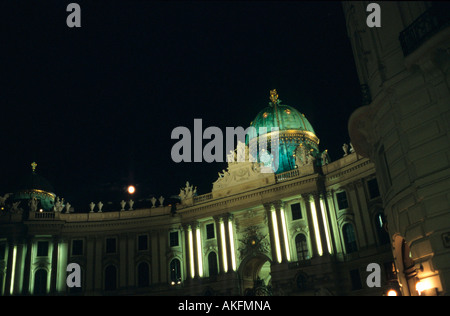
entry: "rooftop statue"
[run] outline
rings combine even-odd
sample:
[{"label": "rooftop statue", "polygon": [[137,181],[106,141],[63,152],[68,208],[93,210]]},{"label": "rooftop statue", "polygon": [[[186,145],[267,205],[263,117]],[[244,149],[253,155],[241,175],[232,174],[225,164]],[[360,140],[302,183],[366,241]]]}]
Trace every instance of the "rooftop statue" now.
[{"label": "rooftop statue", "polygon": [[186,181],[186,185],[185,187],[180,189],[180,191],[179,195],[181,199],[182,200],[190,198],[196,195],[196,193],[197,187],[194,188],[192,184],[191,186],[188,181]]},{"label": "rooftop statue", "polygon": [[344,143],[342,147],[342,148],[344,152],[344,157],[348,155],[348,151],[349,147],[348,144]]},{"label": "rooftop statue", "polygon": [[152,206],[153,209],[155,206],[155,204],[157,200],[154,196],[151,198]]},{"label": "rooftop statue", "polygon": [[8,193],[6,194],[2,197],[0,197],[0,206],[4,206],[5,204],[5,202],[11,194],[12,193]]},{"label": "rooftop statue", "polygon": [[36,212],[38,207],[38,202],[36,198],[34,197],[32,197],[29,202],[30,209],[32,212]]}]

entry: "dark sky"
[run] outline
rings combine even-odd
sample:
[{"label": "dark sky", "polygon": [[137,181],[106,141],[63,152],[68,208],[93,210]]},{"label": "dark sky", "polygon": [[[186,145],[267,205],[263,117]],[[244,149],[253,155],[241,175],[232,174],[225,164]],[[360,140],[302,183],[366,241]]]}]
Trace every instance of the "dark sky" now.
[{"label": "dark sky", "polygon": [[199,194],[210,193],[218,172],[226,167],[226,163],[174,163],[169,152],[176,141],[171,139],[171,131],[179,125],[193,130],[194,117],[203,119],[203,127],[247,126],[269,101],[269,90],[276,88],[282,103],[293,106],[306,115],[320,139],[320,150],[328,149],[332,160],[342,157],[342,142],[348,142],[347,121],[353,110],[360,105],[359,84],[340,2],[274,2],[146,1],[76,1],[81,7],[81,28],[68,28],[66,7],[71,1],[0,1],[0,99],[1,109],[0,138],[0,195],[12,191],[31,170],[30,163],[35,160],[38,164],[37,172],[52,183],[57,194],[78,207],[87,209],[87,202],[103,200],[105,191],[112,192],[118,202],[125,196],[125,188],[130,182],[137,185],[139,198],[177,194],[187,179],[197,187]]}]

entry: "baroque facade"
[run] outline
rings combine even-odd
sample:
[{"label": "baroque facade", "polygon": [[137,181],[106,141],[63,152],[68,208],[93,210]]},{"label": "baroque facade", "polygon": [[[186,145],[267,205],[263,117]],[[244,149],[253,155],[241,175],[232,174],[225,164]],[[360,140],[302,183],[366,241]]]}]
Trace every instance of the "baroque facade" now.
[{"label": "baroque facade", "polygon": [[[270,129],[264,134],[251,135],[228,155],[228,169],[221,172],[210,193],[197,196],[195,187],[188,182],[181,190],[176,208],[154,198],[150,207],[134,209],[123,201],[116,211],[102,213],[100,205],[92,205],[89,213],[71,213],[69,204],[55,196],[50,185],[36,173],[36,163],[25,189],[3,197],[0,221],[0,287],[2,295],[274,295],[385,295],[389,289],[398,289],[389,238],[385,229],[385,220],[374,164],[345,145],[342,158],[330,163],[326,151],[319,152],[319,140],[305,116],[293,107],[282,105],[273,92],[270,104],[259,113],[251,125],[258,127],[278,127],[276,144],[279,149],[279,165],[275,166],[273,145],[251,159],[252,147],[276,136]],[[67,267],[74,262],[81,268],[80,287],[69,287]],[[376,278],[380,281],[377,286],[368,285],[367,279],[373,271],[367,267],[374,262],[379,267]]]},{"label": "baroque facade", "polygon": [[425,1],[397,2],[380,2],[382,24],[380,28],[368,28],[366,24],[366,2],[346,1],[343,4],[349,37],[352,45],[359,79],[364,96],[363,105],[351,115],[348,126],[351,139],[357,153],[372,160],[376,168],[400,285],[403,295],[448,295],[450,283],[450,122],[450,4],[446,2]]}]

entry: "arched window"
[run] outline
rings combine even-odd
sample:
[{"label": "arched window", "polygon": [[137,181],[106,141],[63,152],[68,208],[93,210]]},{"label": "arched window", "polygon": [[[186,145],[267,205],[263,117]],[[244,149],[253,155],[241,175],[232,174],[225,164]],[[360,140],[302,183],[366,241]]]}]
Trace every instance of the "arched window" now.
[{"label": "arched window", "polygon": [[39,269],[35,272],[34,283],[34,292],[33,290],[34,295],[44,295],[46,294],[47,284],[47,271],[44,269]]},{"label": "arched window", "polygon": [[375,224],[376,230],[380,244],[382,245],[390,243],[390,240],[389,235],[385,228],[385,218],[383,213],[381,212],[380,212],[376,214],[375,219]]},{"label": "arched window", "polygon": [[295,238],[295,242],[297,254],[297,259],[298,261],[305,260],[309,259],[308,247],[306,237],[304,234],[298,234]]},{"label": "arched window", "polygon": [[170,278],[171,284],[179,284],[181,281],[181,265],[179,260],[177,259],[173,259],[170,263]]},{"label": "arched window", "polygon": [[138,287],[148,287],[150,284],[150,270],[149,266],[147,262],[141,262],[138,266]]},{"label": "arched window", "polygon": [[349,223],[345,223],[342,229],[346,251],[347,254],[358,251],[355,232],[353,226]]},{"label": "arched window", "polygon": [[114,265],[110,265],[106,267],[105,272],[104,286],[106,291],[116,290],[117,286],[117,270],[115,266]]},{"label": "arched window", "polygon": [[217,256],[215,252],[210,252],[210,253],[208,256],[208,260],[209,276],[216,276],[218,275],[218,271]]}]

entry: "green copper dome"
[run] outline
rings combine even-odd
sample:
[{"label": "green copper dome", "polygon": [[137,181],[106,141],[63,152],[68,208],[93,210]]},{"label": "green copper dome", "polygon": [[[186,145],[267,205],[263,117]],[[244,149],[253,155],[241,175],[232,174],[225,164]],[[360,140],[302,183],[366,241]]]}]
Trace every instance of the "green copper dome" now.
[{"label": "green copper dome", "polygon": [[[282,173],[297,168],[298,161],[295,157],[296,150],[301,147],[309,153],[314,158],[319,156],[319,139],[316,135],[312,126],[305,116],[295,108],[291,106],[282,104],[278,97],[276,90],[272,90],[269,105],[260,111],[250,125],[246,142],[249,147],[251,153],[257,153],[257,161],[271,166],[275,173]],[[272,143],[276,144],[277,148],[270,148],[271,144],[271,139],[274,134],[278,136],[278,141]],[[267,152],[261,152],[262,145],[267,148]],[[278,160],[273,155],[278,152]],[[267,142],[263,145],[261,142]],[[278,130],[278,134],[274,133]]]},{"label": "green copper dome", "polygon": [[279,104],[275,107],[269,106],[260,111],[250,125],[256,128],[251,130],[252,134],[249,133],[249,140],[255,137],[259,136],[260,127],[266,127],[269,132],[274,127],[278,127],[280,131],[294,130],[307,132],[311,138],[319,140],[315,136],[315,132],[312,126],[305,116],[292,106]]}]

